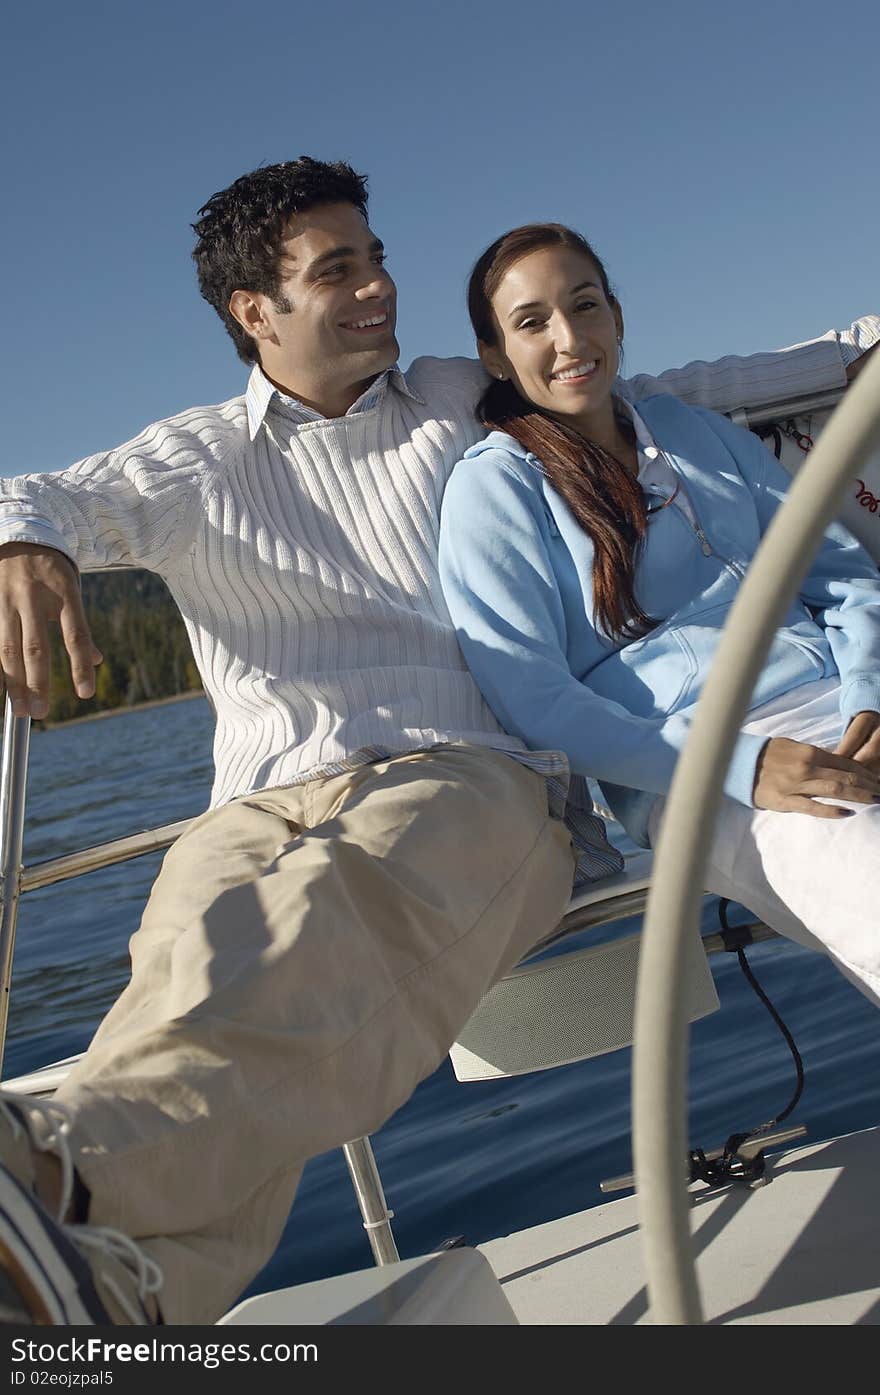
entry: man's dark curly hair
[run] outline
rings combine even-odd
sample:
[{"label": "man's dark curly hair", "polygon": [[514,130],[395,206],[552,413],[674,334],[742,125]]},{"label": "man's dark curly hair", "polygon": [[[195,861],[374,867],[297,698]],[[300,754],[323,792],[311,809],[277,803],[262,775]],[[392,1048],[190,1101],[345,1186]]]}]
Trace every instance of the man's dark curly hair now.
[{"label": "man's dark curly hair", "polygon": [[[237,288],[276,297],[280,280],[280,244],[291,217],[321,203],[350,203],[367,217],[367,179],[343,161],[329,163],[302,156],[296,160],[263,167],[241,177],[226,189],[214,194],[199,211],[199,218],[192,226],[198,240],[193,251],[202,296],[215,308],[232,338],[240,358],[251,364],[260,360],[256,342],[229,313],[229,299]],[[279,310],[291,308],[275,300]]]}]

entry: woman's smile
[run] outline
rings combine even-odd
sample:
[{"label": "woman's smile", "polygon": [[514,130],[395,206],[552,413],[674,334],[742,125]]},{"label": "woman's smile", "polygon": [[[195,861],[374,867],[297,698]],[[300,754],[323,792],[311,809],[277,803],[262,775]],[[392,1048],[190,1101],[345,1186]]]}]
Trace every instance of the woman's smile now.
[{"label": "woman's smile", "polygon": [[598,367],[598,359],[593,359],[558,370],[550,375],[552,381],[562,384],[570,384],[578,386],[590,380],[594,377]]}]

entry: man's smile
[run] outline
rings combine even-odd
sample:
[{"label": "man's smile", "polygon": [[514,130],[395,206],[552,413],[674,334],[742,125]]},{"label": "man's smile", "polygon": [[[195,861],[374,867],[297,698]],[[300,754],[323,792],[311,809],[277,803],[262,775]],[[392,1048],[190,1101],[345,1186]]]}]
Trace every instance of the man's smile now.
[{"label": "man's smile", "polygon": [[342,328],[359,333],[374,333],[387,327],[390,321],[389,313],[385,311],[378,314],[340,323]]}]

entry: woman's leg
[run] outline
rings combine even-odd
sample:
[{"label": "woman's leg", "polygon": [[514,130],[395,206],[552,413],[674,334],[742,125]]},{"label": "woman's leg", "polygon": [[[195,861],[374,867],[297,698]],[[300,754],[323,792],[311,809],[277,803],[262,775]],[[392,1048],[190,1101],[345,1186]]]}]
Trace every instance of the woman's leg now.
[{"label": "woman's leg", "polygon": [[875,888],[880,882],[880,807],[850,805],[856,812],[849,818],[838,821],[823,820],[800,814],[753,810],[725,799],[719,818],[705,880],[707,889],[742,903],[778,932],[810,948],[824,950],[867,997],[880,1007],[880,918],[877,913]]},{"label": "woman's leg", "polygon": [[[810,948],[825,951],[865,995],[880,1006],[880,932],[874,889],[880,882],[880,806],[846,805],[855,812],[849,818],[833,821],[800,814],[751,809],[725,798],[719,813],[705,879],[706,889],[742,903],[779,933]],[[772,737],[785,736],[833,751],[844,731],[839,709],[840,690],[837,680],[824,680],[801,687],[750,714],[744,730]],[[659,800],[651,816],[650,835],[654,844],[664,802]]]}]

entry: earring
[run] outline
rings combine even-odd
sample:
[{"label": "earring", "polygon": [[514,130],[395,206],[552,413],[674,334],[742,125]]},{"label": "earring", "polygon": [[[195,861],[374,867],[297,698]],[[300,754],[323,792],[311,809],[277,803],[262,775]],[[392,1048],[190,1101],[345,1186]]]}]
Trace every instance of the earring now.
[{"label": "earring", "polygon": [[499,372],[497,375],[499,381],[504,381],[504,374]]}]

